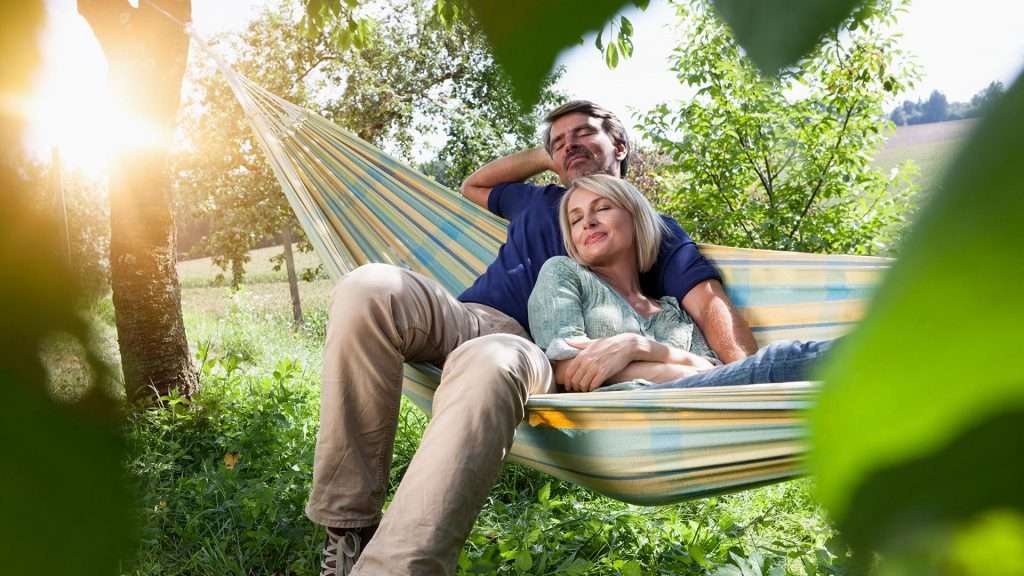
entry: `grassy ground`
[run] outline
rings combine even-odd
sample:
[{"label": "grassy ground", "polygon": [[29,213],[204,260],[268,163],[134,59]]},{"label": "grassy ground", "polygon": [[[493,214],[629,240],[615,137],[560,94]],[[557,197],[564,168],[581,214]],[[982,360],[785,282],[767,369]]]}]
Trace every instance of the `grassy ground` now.
[{"label": "grassy ground", "polygon": [[[302,509],[308,490],[318,418],[318,382],[330,281],[300,284],[307,325],[297,332],[290,327],[291,312],[286,283],[253,283],[236,292],[204,282],[195,263],[190,263],[193,282],[183,290],[183,307],[189,339],[202,375],[203,392],[193,399],[164,398],[158,406],[130,417],[131,470],[139,485],[145,528],[140,558],[128,571],[133,574],[299,574],[316,574],[323,533],[303,517]],[[461,555],[458,574],[833,574],[844,561],[845,550],[811,498],[811,481],[801,480],[730,495],[664,507],[645,508],[622,504],[526,468],[507,464]],[[398,483],[418,442],[427,420],[409,403],[403,402],[391,478],[392,489]],[[112,316],[102,303],[97,309],[108,338],[112,335]]]}]

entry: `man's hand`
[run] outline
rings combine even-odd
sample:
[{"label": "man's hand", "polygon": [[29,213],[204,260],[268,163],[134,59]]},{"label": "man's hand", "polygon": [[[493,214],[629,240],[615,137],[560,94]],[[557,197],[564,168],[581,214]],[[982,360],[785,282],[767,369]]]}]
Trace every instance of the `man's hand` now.
[{"label": "man's hand", "polygon": [[577,356],[569,361],[564,373],[563,384],[568,391],[579,392],[589,392],[604,384],[608,379],[624,370],[632,362],[637,345],[638,335],[626,333],[587,342],[578,342],[566,341],[580,351]]}]

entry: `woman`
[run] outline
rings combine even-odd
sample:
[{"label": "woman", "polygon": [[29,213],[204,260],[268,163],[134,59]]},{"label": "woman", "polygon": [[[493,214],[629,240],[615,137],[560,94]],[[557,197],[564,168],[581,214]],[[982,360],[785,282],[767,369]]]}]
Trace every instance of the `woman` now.
[{"label": "woman", "polygon": [[563,241],[569,257],[560,256],[549,259],[542,268],[529,301],[529,322],[534,341],[544,349],[554,365],[555,381],[569,391],[585,392],[616,383],[615,389],[643,387],[687,387],[805,380],[808,366],[829,346],[827,342],[784,342],[765,347],[752,357],[723,367],[705,341],[700,330],[672,296],[655,300],[645,295],[640,288],[640,274],[648,270],[656,260],[664,229],[661,218],[638,190],[626,181],[605,174],[576,179],[561,200],[559,215]]}]

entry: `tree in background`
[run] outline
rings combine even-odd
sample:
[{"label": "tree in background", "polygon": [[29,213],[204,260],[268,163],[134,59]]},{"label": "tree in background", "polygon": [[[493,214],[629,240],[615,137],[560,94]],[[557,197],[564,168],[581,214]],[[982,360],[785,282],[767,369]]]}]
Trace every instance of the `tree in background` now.
[{"label": "tree in background", "polygon": [[[154,142],[124,144],[114,153],[109,182],[111,235],[110,244],[111,285],[126,393],[131,397],[164,395],[174,388],[187,396],[198,390],[198,381],[192,364],[182,318],[176,260],[173,197],[168,159],[170,138],[173,133],[189,46],[185,29],[145,1],[136,9],[126,0],[78,0],[79,11],[90,24],[107,58],[112,87],[119,108],[137,127],[150,126]],[[181,21],[188,21],[192,10],[189,0],[164,3],[164,8]]]},{"label": "tree in background", "polygon": [[[230,271],[231,285],[236,288],[242,283],[250,250],[273,243],[282,244],[282,259],[287,267],[295,324],[301,324],[302,317],[292,245],[297,238],[302,251],[310,249],[240,105],[224,79],[213,66],[208,55],[202,53],[195,63],[198,70],[185,121],[185,141],[175,158],[177,182],[182,194],[178,209],[186,221],[201,222],[206,233],[193,249],[193,253],[206,254],[224,271]],[[235,43],[215,43],[215,50],[233,53],[235,69],[265,88],[299,105],[309,105],[310,99],[305,80],[322,62],[339,58],[340,54],[328,45],[324,35],[306,35],[296,25],[291,3],[286,2],[275,8],[270,8],[248,26]]]},{"label": "tree in background", "polygon": [[433,0],[383,0],[366,4],[375,15],[374,38],[342,65],[325,68],[324,91],[343,86],[341,94],[324,105],[324,114],[334,122],[349,129],[368,142],[387,147],[410,163],[422,159],[426,139],[443,138],[444,144],[424,165],[425,171],[445,186],[456,189],[467,175],[487,161],[514,150],[536,145],[539,116],[560,97],[551,89],[560,72],[546,76],[539,104],[530,111],[517,102],[507,77],[496,64],[482,35],[460,19],[445,19]]},{"label": "tree in background", "polygon": [[913,125],[966,119],[979,117],[986,112],[993,102],[1003,94],[1005,90],[1001,82],[995,81],[974,95],[969,102],[949,102],[946,96],[938,90],[934,90],[927,100],[914,102],[907,99],[890,113],[890,117],[896,125]]},{"label": "tree in background", "polygon": [[883,0],[869,2],[822,41],[816,50],[772,79],[763,78],[743,54],[733,36],[704,0],[676,3],[683,39],[670,62],[680,81],[697,90],[695,97],[675,104],[661,104],[641,119],[640,130],[671,160],[668,196],[659,207],[673,214],[699,241],[751,247],[816,252],[881,253],[891,250],[913,187],[901,174],[883,175],[870,162],[890,125],[882,108],[885,99],[906,89],[916,73],[890,31],[906,2]]}]

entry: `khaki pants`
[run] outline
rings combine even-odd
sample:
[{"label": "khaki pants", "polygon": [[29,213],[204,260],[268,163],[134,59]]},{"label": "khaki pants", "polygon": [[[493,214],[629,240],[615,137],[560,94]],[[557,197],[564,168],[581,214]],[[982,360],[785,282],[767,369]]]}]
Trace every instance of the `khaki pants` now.
[{"label": "khaki pants", "polygon": [[[381,525],[357,565],[356,573],[366,575],[453,574],[459,552],[510,448],[529,394],[554,392],[550,362],[513,318],[486,306],[460,303],[430,278],[392,266],[371,263],[348,274],[336,285],[330,310],[322,380],[321,425],[316,448],[312,491],[305,513],[317,524],[339,528],[369,526],[381,520]],[[404,360],[444,364],[441,381],[433,400],[432,419],[386,514],[381,518],[398,418]]]}]

